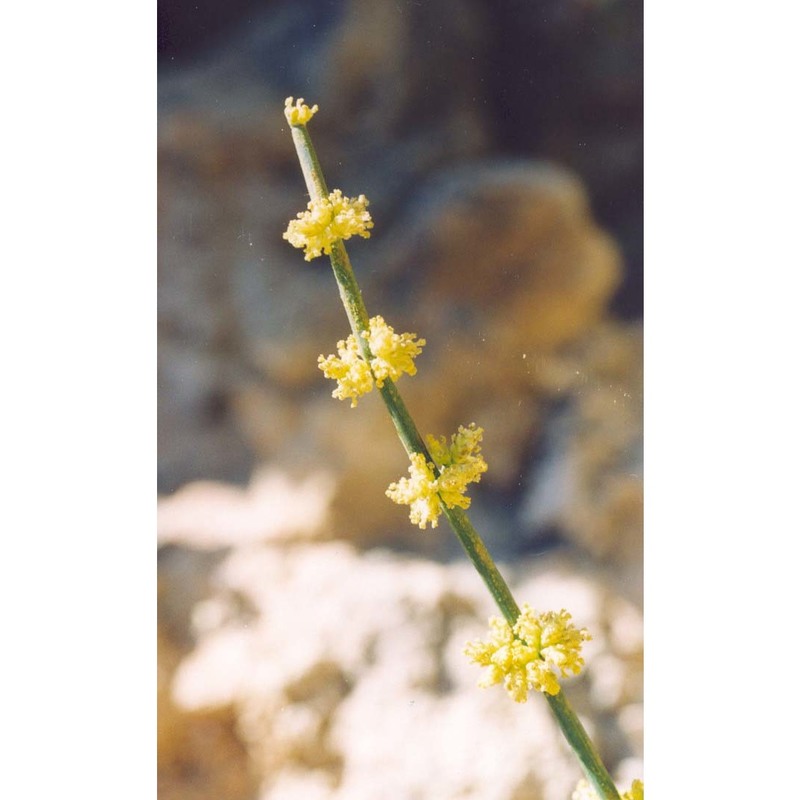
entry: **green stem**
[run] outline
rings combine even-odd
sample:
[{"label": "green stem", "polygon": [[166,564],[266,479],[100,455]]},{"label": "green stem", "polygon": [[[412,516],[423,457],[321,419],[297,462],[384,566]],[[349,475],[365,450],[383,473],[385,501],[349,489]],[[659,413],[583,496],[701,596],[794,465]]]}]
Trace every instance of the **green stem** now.
[{"label": "green stem", "polygon": [[309,134],[305,125],[290,126],[293,139],[310,198],[313,200],[327,197],[329,193],[317,155]]},{"label": "green stem", "polygon": [[620,800],[619,793],[598,752],[579,719],[565,697],[563,689],[556,695],[544,694],[565,737],[575,753],[583,768],[584,772],[592,785],[599,798],[606,800]]},{"label": "green stem", "polygon": [[520,610],[508,586],[496,566],[483,541],[473,526],[465,511],[459,507],[449,508],[443,503],[444,512],[450,524],[475,568],[484,581],[508,624],[513,627],[520,613]]},{"label": "green stem", "polygon": [[373,358],[368,342],[362,334],[369,330],[369,318],[347,253],[343,243],[340,239],[334,243],[330,256],[330,260],[339,291],[352,331],[367,362]]},{"label": "green stem", "polygon": [[[513,627],[520,613],[519,607],[484,543],[464,511],[457,507],[451,509],[442,503],[445,515],[470,560],[485,583],[507,622]],[[545,695],[563,733],[582,765],[587,776],[601,800],[620,800],[619,794],[597,751],[580,721],[561,691],[556,696]],[[372,360],[369,344],[362,334],[369,330],[369,317],[348,256],[342,240],[336,242],[329,257],[341,298],[352,330],[364,358],[368,361]],[[392,381],[387,379],[379,390],[402,443],[409,456],[415,453],[422,453],[428,463],[434,464],[434,471],[438,478],[439,472],[403,400]],[[310,197],[317,200],[329,194],[315,149],[305,125],[291,126],[293,139]]]}]

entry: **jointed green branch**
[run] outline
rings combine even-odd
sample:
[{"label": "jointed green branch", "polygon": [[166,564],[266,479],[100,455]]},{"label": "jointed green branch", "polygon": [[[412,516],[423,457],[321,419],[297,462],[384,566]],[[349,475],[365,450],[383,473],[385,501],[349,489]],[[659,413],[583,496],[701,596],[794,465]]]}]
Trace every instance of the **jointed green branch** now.
[{"label": "jointed green branch", "polygon": [[[519,614],[519,609],[506,583],[467,516],[461,509],[444,507],[444,512],[472,562],[485,582],[507,621],[512,626]],[[333,247],[329,258],[351,328],[366,361],[370,362],[373,356],[362,333],[369,329],[369,318],[344,243],[338,240]],[[409,456],[415,453],[422,453],[428,462],[434,464],[434,470],[438,477],[438,470],[394,383],[386,378],[380,392],[401,441]],[[309,194],[313,200],[328,196],[327,188],[307,127],[303,126],[292,126],[292,133]]]},{"label": "jointed green branch", "polygon": [[[520,616],[520,609],[482,540],[462,508],[449,506],[443,502],[442,509],[469,558],[488,588],[509,626],[514,626]],[[586,774],[598,795],[602,800],[620,800],[620,796],[597,751],[577,716],[571,708],[562,691],[552,694],[545,692],[545,696],[565,737],[576,753]],[[371,363],[373,354],[365,334],[369,329],[370,321],[351,265],[343,242],[340,238],[330,246],[330,261],[352,332],[365,363]],[[402,443],[408,455],[422,454],[438,479],[440,472],[392,380],[386,377],[379,390]],[[305,124],[306,119],[297,124],[291,124],[291,132],[310,197],[317,201],[326,199],[329,194],[317,156]]]}]

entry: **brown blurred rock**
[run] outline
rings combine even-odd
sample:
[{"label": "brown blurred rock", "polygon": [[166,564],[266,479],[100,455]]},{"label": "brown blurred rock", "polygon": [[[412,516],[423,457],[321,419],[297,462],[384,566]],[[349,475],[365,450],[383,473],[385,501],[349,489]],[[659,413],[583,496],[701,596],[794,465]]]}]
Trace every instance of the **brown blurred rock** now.
[{"label": "brown blurred rock", "polygon": [[232,709],[226,708],[186,713],[177,709],[166,699],[159,697],[158,758],[158,800],[254,800],[257,796],[257,781],[248,760],[245,749],[235,732],[236,718]]},{"label": "brown blurred rock", "polygon": [[[165,627],[159,625],[158,638],[157,755],[159,800],[254,800],[257,796],[257,777],[248,760],[246,749],[236,732],[236,715],[232,707],[218,707],[188,711],[177,706],[171,698],[171,686],[176,668],[186,653],[186,649],[181,643],[173,641]],[[190,632],[186,629],[182,634],[188,638]]]},{"label": "brown blurred rock", "polygon": [[431,329],[472,329],[487,355],[503,359],[504,351],[525,352],[525,347],[550,349],[573,339],[601,318],[621,275],[619,253],[610,238],[593,221],[584,188],[576,176],[556,166],[532,161],[478,162],[457,170],[441,173],[424,185],[412,204],[385,257],[403,281],[411,282],[415,309]]},{"label": "brown blurred rock", "polygon": [[643,528],[642,441],[642,339],[640,326],[605,323],[563,355],[558,363],[550,363],[551,390],[561,397],[559,415],[552,420],[540,458],[529,477],[531,490],[528,495],[526,517],[535,528],[555,524],[572,540],[596,558],[624,570],[634,597],[641,588]]}]

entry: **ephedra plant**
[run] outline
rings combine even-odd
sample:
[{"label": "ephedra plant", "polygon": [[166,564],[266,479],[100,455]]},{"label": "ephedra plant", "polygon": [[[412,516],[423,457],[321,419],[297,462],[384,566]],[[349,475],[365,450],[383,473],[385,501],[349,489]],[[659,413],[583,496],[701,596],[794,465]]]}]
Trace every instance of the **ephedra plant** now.
[{"label": "ephedra plant", "polygon": [[584,665],[581,650],[583,642],[591,638],[588,630],[576,628],[567,610],[538,612],[525,603],[520,608],[466,512],[471,502],[466,492],[470,483],[477,483],[488,468],[480,449],[484,430],[473,423],[461,427],[448,438],[420,434],[395,384],[403,376],[416,374],[415,358],[427,343],[412,332],[399,334],[380,316],[369,317],[343,241],[357,235],[368,239],[373,224],[364,195],[349,199],[338,189],[329,192],[307,126],[319,108],[287,97],[285,111],[310,198],[307,209],[290,222],[284,238],[304,252],[307,262],[324,254],[329,258],[352,333],[337,343],[337,355],[319,356],[319,367],[327,378],[337,381],[332,396],[356,407],[360,397],[376,389],[381,395],[410,462],[407,474],[390,485],[385,493],[392,501],[409,506],[410,521],[421,528],[437,527],[441,516],[445,517],[495,601],[502,615],[491,619],[488,640],[468,643],[464,654],[484,669],[481,687],[501,683],[515,702],[526,703],[530,691],[541,695],[549,705],[560,728],[580,762],[587,779],[580,781],[572,800],[643,800],[643,784],[637,780],[621,797],[596,748],[561,690],[561,679],[578,674]]}]

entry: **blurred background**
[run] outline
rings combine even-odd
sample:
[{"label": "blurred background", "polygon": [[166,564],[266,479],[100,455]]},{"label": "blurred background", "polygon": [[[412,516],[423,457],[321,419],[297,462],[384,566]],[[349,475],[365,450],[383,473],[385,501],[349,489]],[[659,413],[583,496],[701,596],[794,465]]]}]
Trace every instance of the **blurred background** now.
[{"label": "blurred background", "polygon": [[519,600],[543,610],[566,608],[593,634],[584,675],[566,682],[566,692],[620,783],[642,774],[642,7],[627,0],[572,0],[525,2],[387,0],[183,2],[159,2],[159,299],[159,624],[159,795],[161,799],[320,800],[385,797],[565,800],[581,773],[540,697],[518,706],[500,688],[476,689],[480,671],[460,654],[466,639],[484,635],[493,603],[447,526],[420,532],[383,492],[407,471],[408,461],[376,393],[354,408],[335,400],[315,361],[350,333],[327,260],[306,261],[280,235],[308,198],[282,108],[289,94],[321,106],[310,127],[329,186],[350,195],[367,194],[375,225],[371,238],[347,245],[370,314],[427,339],[416,376],[398,385],[422,433],[448,434],[473,421],[483,427],[488,474],[471,490],[473,519]]}]

